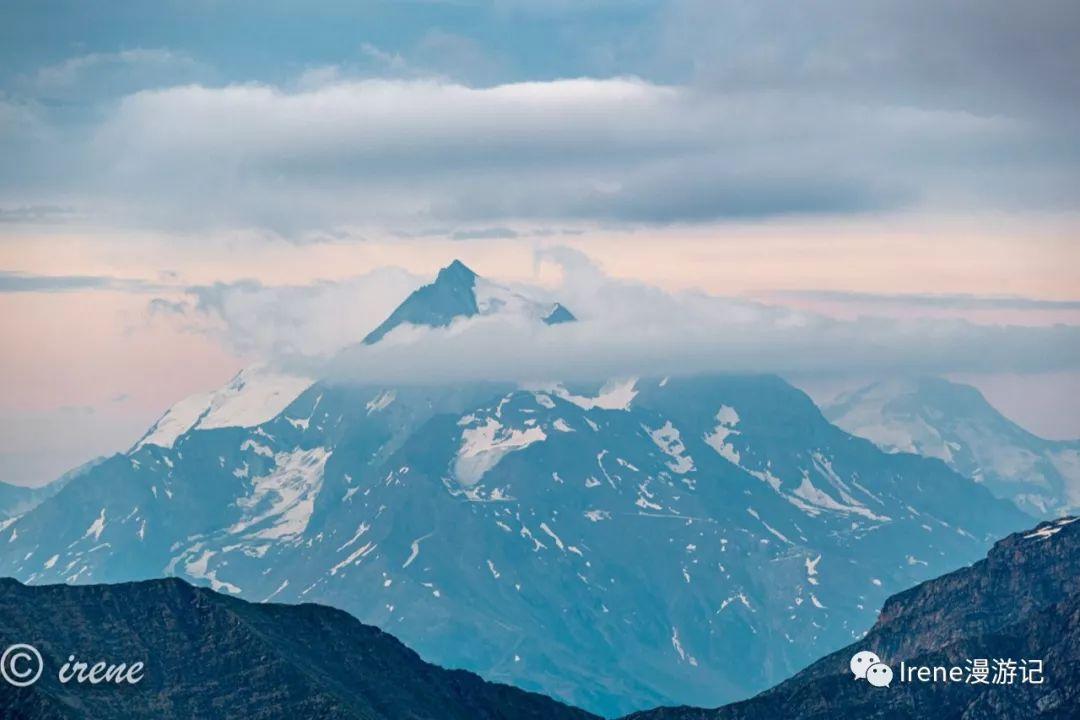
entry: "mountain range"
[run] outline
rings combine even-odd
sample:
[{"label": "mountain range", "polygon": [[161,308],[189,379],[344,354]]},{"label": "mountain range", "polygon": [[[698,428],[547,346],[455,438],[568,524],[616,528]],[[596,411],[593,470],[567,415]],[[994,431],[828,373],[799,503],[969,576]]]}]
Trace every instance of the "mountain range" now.
[{"label": "mountain range", "polygon": [[1051,518],[1080,510],[1080,441],[1051,441],[1036,436],[1004,417],[973,387],[938,378],[916,378],[874,383],[844,395],[823,409],[827,419],[852,434],[867,438],[889,452],[911,452],[941,460],[960,473],[983,484],[996,496],[1012,500],[1024,511],[1036,517]]},{"label": "mountain range", "polygon": [[[91,717],[103,720],[258,718],[265,720],[324,717],[371,720],[529,720],[599,720],[594,716],[533,693],[484,681],[469,672],[445,670],[425,662],[390,635],[329,607],[311,604],[250,603],[173,578],[112,585],[71,585],[27,586],[13,580],[0,580],[0,647],[29,642],[42,653],[44,670],[38,683],[22,689],[0,682],[0,716],[14,720],[68,720]],[[832,718],[1059,720],[1074,717],[1080,694],[1080,528],[1076,517],[1065,517],[1012,535],[995,544],[986,559],[888,598],[874,627],[861,639],[823,658],[776,687],[746,701],[711,710],[668,706],[634,714],[625,720],[826,720]],[[979,659],[1015,661],[1020,668],[1039,662],[1038,674],[1025,683],[1022,669],[1011,679],[990,668],[986,684],[917,682],[900,678],[900,662],[916,666],[971,669]],[[57,682],[57,670],[75,652],[79,660],[146,664],[141,683],[118,687]],[[889,687],[873,687],[851,675],[849,659],[870,650],[895,670]]]},{"label": "mountain range", "polygon": [[[526,383],[473,382],[383,385],[300,378],[264,366],[247,369],[221,390],[180,401],[128,451],[103,461],[0,530],[0,572],[30,584],[119,582],[175,575],[251,601],[318,602],[338,607],[399,637],[428,661],[528,688],[608,717],[663,704],[719,705],[760,691],[863,634],[888,595],[981,558],[993,540],[1031,523],[1017,507],[937,460],[887,451],[831,425],[807,396],[776,376],[715,374],[686,377],[631,377],[584,383],[556,378]],[[513,313],[528,322],[574,321],[570,310],[501,288],[456,262],[408,298],[364,343],[379,343],[411,326],[445,327],[482,314]]]},{"label": "mountain range", "polygon": [[[751,699],[717,709],[665,708],[634,714],[627,720],[769,720],[780,717],[796,720],[827,720],[832,718],[978,720],[1075,719],[1080,702],[1080,521],[1068,516],[1010,536],[996,543],[984,560],[891,597],[884,606],[874,627],[862,639],[825,657],[778,686]],[[894,681],[886,688],[855,680],[848,663],[857,652],[870,650],[894,669]],[[899,679],[900,661],[913,666],[962,668],[962,682],[906,682]],[[967,682],[968,671],[981,658],[990,668],[986,684]],[[1015,661],[1015,678],[991,664],[1000,660]],[[1025,683],[1021,667],[1040,668]]]}]

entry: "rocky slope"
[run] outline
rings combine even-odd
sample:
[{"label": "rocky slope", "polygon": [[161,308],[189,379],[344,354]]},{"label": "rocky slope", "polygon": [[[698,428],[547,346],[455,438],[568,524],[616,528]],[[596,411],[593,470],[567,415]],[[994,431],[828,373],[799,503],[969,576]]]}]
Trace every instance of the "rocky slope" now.
[{"label": "rocky slope", "polygon": [[407,324],[444,328],[456,319],[480,315],[511,314],[540,321],[549,325],[576,321],[574,315],[559,303],[544,303],[523,296],[477,275],[461,262],[456,260],[438,273],[435,281],[416,290],[383,322],[364,338],[363,344],[374,344],[395,328]]},{"label": "rocky slope", "polygon": [[1080,441],[1052,441],[1041,438],[1025,430],[1001,415],[975,388],[937,378],[919,378],[875,383],[845,395],[824,409],[827,418],[852,434],[867,438],[889,452],[909,452],[940,459],[962,474],[986,485],[996,496],[1014,501],[1019,507],[1033,516],[1049,518],[1080,510]]},{"label": "rocky slope", "polygon": [[[918,718],[1010,720],[1075,718],[1080,701],[1080,521],[1070,516],[1010,536],[995,545],[985,560],[897,595],[887,600],[879,619],[865,638],[816,662],[787,681],[755,698],[714,710],[687,708],[664,708],[629,716],[635,720],[763,720],[780,717],[802,720],[834,718]],[[1012,682],[994,683],[995,670],[990,671],[990,684],[904,682],[897,677],[889,687],[876,687],[854,679],[848,667],[851,656],[862,650],[872,650],[899,675],[899,663],[924,666],[965,667],[973,659],[1042,660],[1042,684],[1022,683],[1022,673]]]},{"label": "rocky slope", "polygon": [[[0,523],[22,514],[31,509],[43,499],[44,495],[40,489],[8,484],[0,482]],[[0,530],[4,526],[0,525]]]},{"label": "rocky slope", "polygon": [[28,512],[45,500],[56,494],[72,479],[88,472],[101,462],[104,458],[96,458],[66,473],[60,477],[45,485],[37,487],[28,487],[0,482],[0,531],[13,523],[16,518]]},{"label": "rocky slope", "polygon": [[[11,580],[0,580],[0,649],[15,643],[30,643],[42,653],[45,670],[36,684],[20,690],[0,681],[0,716],[12,720],[73,720],[80,717],[101,720],[190,720],[331,718],[345,720],[586,720],[595,717],[537,694],[487,682],[468,672],[446,670],[426,663],[391,636],[340,611],[317,605],[252,604],[188,585],[180,580],[169,579],[117,585],[28,587]],[[56,674],[71,652],[88,661],[145,662],[145,678],[135,686],[60,684]]]}]

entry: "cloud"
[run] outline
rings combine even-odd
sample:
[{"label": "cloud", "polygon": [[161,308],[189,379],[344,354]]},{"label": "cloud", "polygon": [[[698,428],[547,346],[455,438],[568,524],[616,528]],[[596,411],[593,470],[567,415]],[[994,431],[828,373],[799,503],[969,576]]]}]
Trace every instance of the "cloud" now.
[{"label": "cloud", "polygon": [[[11,170],[0,173],[0,200],[6,205],[75,205],[104,223],[189,231],[259,228],[294,237],[348,227],[409,232],[428,227],[516,227],[528,223],[644,226],[815,214],[842,215],[890,212],[1056,211],[1078,207],[1080,170],[1074,117],[1080,106],[1077,4],[1067,0],[934,2],[829,0],[811,5],[774,0],[551,3],[514,0],[492,4],[418,7],[416,25],[401,33],[394,15],[372,10],[371,35],[354,42],[348,55],[317,51],[319,23],[345,22],[336,11],[303,19],[306,55],[289,55],[259,74],[237,57],[265,49],[255,39],[219,59],[234,72],[224,81],[183,47],[85,53],[26,74],[29,97],[0,96],[0,148],[12,154]],[[75,120],[58,112],[49,99],[94,106]],[[249,19],[257,29],[276,16]]]},{"label": "cloud", "polygon": [[154,292],[162,289],[161,285],[140,279],[120,278],[108,276],[51,276],[30,274],[18,272],[0,271],[0,293],[31,292],[57,292],[91,290],[114,290],[130,292]]},{"label": "cloud", "polygon": [[577,316],[580,322],[551,326],[497,316],[462,319],[443,329],[401,327],[374,346],[357,345],[422,279],[400,271],[382,270],[344,282],[274,288],[252,283],[193,288],[200,312],[215,323],[213,331],[241,352],[337,379],[370,383],[401,383],[482,380],[532,381],[601,379],[614,376],[683,374],[701,372],[762,372],[847,375],[904,373],[1003,372],[1029,373],[1080,368],[1080,327],[1062,325],[1043,327],[980,325],[955,319],[863,317],[845,320],[742,299],[695,292],[670,293],[645,284],[612,279],[582,254],[562,247],[540,252],[538,263],[557,263],[563,278],[555,288],[514,288],[546,301],[559,300]]},{"label": "cloud", "polygon": [[137,93],[124,99],[96,133],[92,156],[100,184],[127,213],[169,225],[263,226],[286,232],[337,225],[388,226],[535,221],[687,223],[796,214],[847,214],[922,205],[955,195],[998,201],[1003,170],[1016,168],[997,159],[1031,141],[1030,132],[1005,118],[980,117],[960,112],[845,104],[807,96],[777,97],[752,93],[715,94],[631,78],[515,83],[478,88],[437,80],[361,80],[290,91],[263,85],[189,86]]},{"label": "cloud", "polygon": [[[502,380],[520,382],[595,380],[614,377],[678,375],[715,372],[796,374],[840,377],[852,374],[940,374],[948,372],[1003,372],[1036,373],[1075,368],[1074,356],[1080,348],[1080,334],[1075,327],[1035,328],[988,328],[959,324],[948,328],[938,323],[897,323],[884,320],[836,321],[781,327],[758,320],[743,322],[713,318],[706,331],[680,322],[666,328],[639,324],[606,324],[595,320],[550,329],[509,325],[488,319],[462,323],[462,327],[405,334],[390,345],[351,349],[332,364],[331,376],[341,380],[367,384]],[[1032,346],[1047,354],[1031,355]]]},{"label": "cloud", "polygon": [[97,102],[106,97],[115,97],[149,87],[182,84],[212,77],[213,73],[209,67],[185,53],[163,48],[133,48],[114,52],[94,52],[68,58],[60,62],[40,68],[24,83],[25,90],[38,99],[50,102]]},{"label": "cloud", "polygon": [[708,323],[694,326],[680,318],[664,327],[651,322],[611,323],[596,319],[551,328],[531,327],[485,318],[463,322],[446,330],[404,330],[385,345],[351,348],[331,364],[330,376],[339,380],[371,384],[500,380],[522,382],[593,380],[615,377],[680,375],[713,372],[843,375],[940,374],[952,372],[1001,372],[1036,373],[1074,369],[1080,345],[1080,328],[1064,326],[1045,328],[976,326],[964,323],[901,322],[865,317],[856,321],[831,321],[817,318],[786,326],[769,321],[767,312],[756,318],[751,308],[733,306],[730,317],[711,316]]},{"label": "cloud", "polygon": [[520,233],[514,230],[503,227],[493,227],[489,228],[481,228],[458,230],[451,233],[450,237],[455,240],[488,239],[510,239],[519,237]]},{"label": "cloud", "polygon": [[190,301],[162,304],[156,298],[147,309],[151,316],[177,316],[188,330],[196,330],[215,337],[238,355],[273,360],[328,357],[345,345],[358,341],[380,322],[414,289],[422,283],[421,279],[397,268],[385,268],[347,280],[299,286],[267,286],[252,280],[192,287],[187,290]]},{"label": "cloud", "polygon": [[78,218],[78,213],[74,208],[49,205],[32,205],[19,207],[5,208],[0,207],[0,223],[26,223],[30,224],[61,223]]},{"label": "cloud", "polygon": [[174,301],[165,298],[157,297],[149,301],[147,308],[151,317],[158,316],[182,316],[188,313],[191,309],[191,304],[184,300]]},{"label": "cloud", "polygon": [[928,0],[882,0],[870,4],[856,0],[825,0],[808,5],[777,0],[679,0],[665,4],[659,55],[667,63],[690,67],[696,82],[724,91],[752,88],[778,92],[807,91],[841,100],[857,97],[866,102],[904,107],[932,107],[958,110],[986,116],[1036,117],[1062,124],[1080,104],[1080,80],[1074,70],[1080,63],[1080,49],[1074,39],[1080,30],[1080,7],[1068,0],[1034,0],[1019,6],[1010,0],[955,0],[946,4]]},{"label": "cloud", "polygon": [[1080,310],[1080,300],[1057,300],[1032,298],[1017,296],[990,296],[966,294],[891,294],[822,290],[780,290],[766,293],[773,297],[795,299],[820,300],[832,302],[877,305],[899,305],[931,308],[954,309],[1022,310]]}]

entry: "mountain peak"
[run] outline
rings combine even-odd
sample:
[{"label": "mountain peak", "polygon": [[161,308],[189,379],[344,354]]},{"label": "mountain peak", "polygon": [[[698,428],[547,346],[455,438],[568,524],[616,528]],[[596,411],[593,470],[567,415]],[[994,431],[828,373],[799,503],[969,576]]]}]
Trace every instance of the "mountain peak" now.
[{"label": "mountain peak", "polygon": [[436,283],[445,282],[459,282],[471,284],[478,277],[476,273],[459,260],[455,259],[447,266],[441,269],[436,278]]},{"label": "mountain peak", "polygon": [[552,325],[576,320],[575,316],[559,303],[546,303],[532,299],[481,277],[459,260],[455,260],[439,271],[434,281],[419,288],[407,297],[386,320],[365,337],[363,344],[370,345],[376,343],[397,326],[407,324],[431,327],[446,327],[457,318],[499,314],[522,316]]},{"label": "mountain peak", "polygon": [[566,308],[562,304],[557,302],[552,308],[549,314],[543,318],[543,322],[549,325],[553,325],[568,322],[574,322],[577,318]]}]

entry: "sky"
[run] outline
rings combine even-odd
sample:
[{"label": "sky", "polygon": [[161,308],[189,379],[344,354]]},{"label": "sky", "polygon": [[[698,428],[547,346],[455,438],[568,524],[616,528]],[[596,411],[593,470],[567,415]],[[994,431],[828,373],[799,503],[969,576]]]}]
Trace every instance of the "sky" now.
[{"label": "sky", "polygon": [[[1080,412],[1070,400],[1080,388],[1080,73],[1080,6],[1066,0],[921,2],[666,0],[442,0],[381,2],[196,0],[154,3],[13,0],[0,9],[0,439],[1,480],[37,485],[97,455],[123,450],[176,399],[221,385],[249,362],[329,358],[379,322],[412,289],[457,257],[485,276],[575,301],[575,312],[594,321],[589,339],[568,336],[533,357],[532,373],[564,373],[567,358],[601,373],[645,368],[766,370],[784,373],[819,399],[879,375],[932,372],[974,383],[1009,416],[1048,438],[1080,437]],[[496,372],[475,359],[518,338],[516,329],[481,327],[428,355]]]}]

